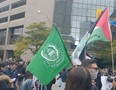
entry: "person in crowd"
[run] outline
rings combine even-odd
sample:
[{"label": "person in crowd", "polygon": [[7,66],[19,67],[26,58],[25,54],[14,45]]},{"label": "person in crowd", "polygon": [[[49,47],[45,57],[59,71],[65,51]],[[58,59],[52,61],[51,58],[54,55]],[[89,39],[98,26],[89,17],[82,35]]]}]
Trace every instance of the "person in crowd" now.
[{"label": "person in crowd", "polygon": [[6,73],[11,79],[16,78],[17,78],[18,74],[16,68],[17,66],[15,62],[14,61],[10,61],[12,62],[9,62],[9,67],[7,67],[6,72]]},{"label": "person in crowd", "polygon": [[110,90],[116,90],[116,78],[112,83],[112,89]]},{"label": "person in crowd", "polygon": [[85,68],[81,66],[76,66],[72,68],[69,73],[66,81],[66,85],[65,90],[91,90],[92,85],[91,82],[91,76],[88,70]]},{"label": "person in crowd", "polygon": [[112,86],[112,82],[110,82],[108,81],[109,77],[108,76],[108,72],[106,68],[104,68],[103,70],[102,68],[102,73],[101,80],[102,86],[101,90],[111,90]]},{"label": "person in crowd", "polygon": [[101,90],[102,85],[101,81],[101,77],[102,73],[101,75],[101,69],[98,69],[98,74],[96,80],[95,78],[96,85],[98,88],[98,90]]},{"label": "person in crowd", "polygon": [[8,75],[0,75],[0,90],[10,90],[11,89],[10,86],[13,82]]},{"label": "person in crowd", "polygon": [[109,68],[107,69],[108,75],[112,76],[113,74],[112,68]]},{"label": "person in crowd", "polygon": [[0,65],[0,74],[6,74],[6,63],[5,62],[1,62]]},{"label": "person in crowd", "polygon": [[67,69],[63,69],[60,73],[60,75],[57,79],[57,80],[61,78],[61,90],[64,90],[65,88],[66,81],[68,73],[68,70]]},{"label": "person in crowd", "polygon": [[41,80],[38,80],[36,76],[33,75],[33,81],[32,79],[33,83],[33,90],[47,90],[47,86],[43,85],[40,81]]},{"label": "person in crowd", "polygon": [[24,66],[24,61],[21,59],[19,59],[18,62],[17,69],[16,67],[18,74],[18,82],[19,88],[25,76],[26,68]]},{"label": "person in crowd", "polygon": [[91,75],[92,83],[91,81],[92,85],[92,90],[99,90],[97,86],[96,85],[95,79],[96,79],[98,74],[98,70],[99,68],[98,67],[95,59],[86,59],[82,61],[82,66],[88,69]]},{"label": "person in crowd", "polygon": [[16,80],[12,83],[11,88],[12,90],[16,90],[17,86],[16,87],[16,83],[18,76],[18,74],[16,68],[17,66],[15,62],[14,61],[10,61],[9,63],[9,67],[7,67],[6,71],[6,75],[8,75],[11,79]]},{"label": "person in crowd", "polygon": [[5,75],[6,67],[5,62],[1,62],[0,65],[0,90],[10,90],[10,85],[12,82],[12,81],[8,75]]},{"label": "person in crowd", "polygon": [[56,80],[55,77],[47,86],[47,90],[52,90],[52,85],[55,84]]},{"label": "person in crowd", "polygon": [[33,75],[28,71],[26,71],[26,75],[27,79],[24,81],[22,83],[20,90],[32,90],[33,88],[32,79],[33,81]]}]

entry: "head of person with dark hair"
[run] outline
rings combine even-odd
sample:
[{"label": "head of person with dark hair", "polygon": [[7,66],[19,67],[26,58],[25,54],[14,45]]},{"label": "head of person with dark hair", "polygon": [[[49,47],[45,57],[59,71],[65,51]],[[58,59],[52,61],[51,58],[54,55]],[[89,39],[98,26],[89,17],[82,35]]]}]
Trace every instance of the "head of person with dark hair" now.
[{"label": "head of person with dark hair", "polygon": [[6,67],[6,63],[5,62],[1,62],[0,65],[0,72],[4,73],[5,75]]},{"label": "head of person with dark hair", "polygon": [[95,80],[97,77],[99,67],[98,69],[98,67],[95,59],[86,59],[82,61],[82,66],[88,69],[91,75],[92,80]]},{"label": "head of person with dark hair", "polygon": [[10,71],[14,71],[15,70],[17,66],[15,61],[10,61],[9,64],[9,68],[12,70]]},{"label": "head of person with dark hair", "polygon": [[91,78],[90,74],[88,70],[81,66],[76,66],[72,68],[69,73],[66,81],[66,85],[65,90],[91,90],[92,85],[91,82]]},{"label": "head of person with dark hair", "polygon": [[23,61],[23,59],[19,59],[17,60],[18,62]]},{"label": "head of person with dark hair", "polygon": [[111,68],[108,68],[108,73],[109,75],[113,75],[113,72]]},{"label": "head of person with dark hair", "polygon": [[98,76],[99,69],[97,65],[97,63],[95,59],[86,59],[82,61],[82,66],[89,70],[89,71],[91,75],[92,83],[91,81],[92,85],[92,90],[100,90],[98,88],[100,87],[96,86],[97,84],[96,80]]},{"label": "head of person with dark hair", "polygon": [[86,59],[82,61],[82,66],[86,68],[88,68],[90,65],[95,64],[96,64],[96,60],[94,59]]},{"label": "head of person with dark hair", "polygon": [[28,71],[26,71],[26,80],[28,78],[32,78],[33,76],[33,74]]}]

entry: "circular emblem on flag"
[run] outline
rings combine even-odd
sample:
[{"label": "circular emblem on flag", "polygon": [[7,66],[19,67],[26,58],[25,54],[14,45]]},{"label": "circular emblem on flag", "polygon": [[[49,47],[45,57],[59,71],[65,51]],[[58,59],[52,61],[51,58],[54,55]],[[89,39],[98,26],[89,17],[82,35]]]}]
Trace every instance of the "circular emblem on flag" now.
[{"label": "circular emblem on flag", "polygon": [[63,57],[62,52],[58,50],[58,49],[55,45],[51,44],[49,44],[45,46],[41,51],[41,55],[45,60],[45,64],[50,65],[48,66],[54,67],[59,66],[60,63],[62,63],[64,58]]}]

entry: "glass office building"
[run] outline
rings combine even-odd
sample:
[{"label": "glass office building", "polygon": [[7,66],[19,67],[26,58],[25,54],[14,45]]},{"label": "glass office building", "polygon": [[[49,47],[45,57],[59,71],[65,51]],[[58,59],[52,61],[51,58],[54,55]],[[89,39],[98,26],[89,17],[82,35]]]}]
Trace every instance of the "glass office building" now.
[{"label": "glass office building", "polygon": [[113,13],[116,7],[116,0],[56,0],[55,5],[54,24],[55,22],[56,24],[59,28],[60,29],[60,33],[64,35],[62,36],[65,36],[65,40],[71,41],[72,42],[68,43],[68,49],[70,50],[76,48],[71,46],[79,45],[78,44],[79,42],[84,35],[90,27],[96,20],[96,13],[97,9],[99,9],[104,10],[108,5],[110,9],[110,14]]},{"label": "glass office building", "polygon": [[64,40],[69,51],[71,51],[73,48],[70,47],[74,44],[74,39],[71,35],[70,32],[71,34],[71,19],[72,5],[73,0],[56,0],[55,2],[54,17],[54,22],[58,28]]},{"label": "glass office building", "polygon": [[[57,20],[56,22],[56,23],[58,22],[58,24],[61,29],[61,33],[66,34],[70,36],[75,39],[75,44],[77,45],[80,40],[84,35],[93,23],[95,22],[96,18],[96,13],[97,9],[99,9],[104,10],[108,5],[110,8],[110,14],[113,13],[113,12],[116,8],[116,0],[73,0],[69,2],[70,4],[71,5],[67,7],[65,6],[68,0],[56,0],[56,4],[57,6],[59,2],[59,7],[57,7],[55,8],[62,12],[62,14],[58,13],[61,15],[62,15],[62,19],[60,19],[57,17],[60,17],[56,11],[55,17],[58,18],[58,21],[56,18],[55,20]],[[68,11],[72,13],[70,14],[66,13],[66,9]],[[64,19],[63,17],[63,13],[65,14]],[[70,16],[67,18],[68,15],[72,15]],[[71,11],[70,11],[70,7],[71,7]],[[65,9],[64,11],[62,10]],[[64,23],[69,23],[67,24]]]},{"label": "glass office building", "polygon": [[93,23],[94,21],[95,23],[96,17],[96,13],[97,9],[101,9],[104,10],[108,5],[110,8],[110,14],[114,12],[112,11],[114,11],[116,6],[115,7],[116,3],[116,0],[73,0],[72,8],[71,21],[71,28],[72,26],[71,30],[71,34],[74,38],[77,44],[87,31],[89,28]]}]

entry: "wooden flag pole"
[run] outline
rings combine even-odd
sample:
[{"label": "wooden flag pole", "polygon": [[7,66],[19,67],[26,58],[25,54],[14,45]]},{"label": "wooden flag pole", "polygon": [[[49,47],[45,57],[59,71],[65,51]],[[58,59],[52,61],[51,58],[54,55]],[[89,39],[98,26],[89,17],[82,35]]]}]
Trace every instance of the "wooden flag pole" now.
[{"label": "wooden flag pole", "polygon": [[113,45],[111,40],[111,51],[112,61],[112,65],[113,77],[113,83],[114,85],[113,90],[115,90],[115,83],[114,79],[115,81],[114,76],[114,64],[113,51]]}]

